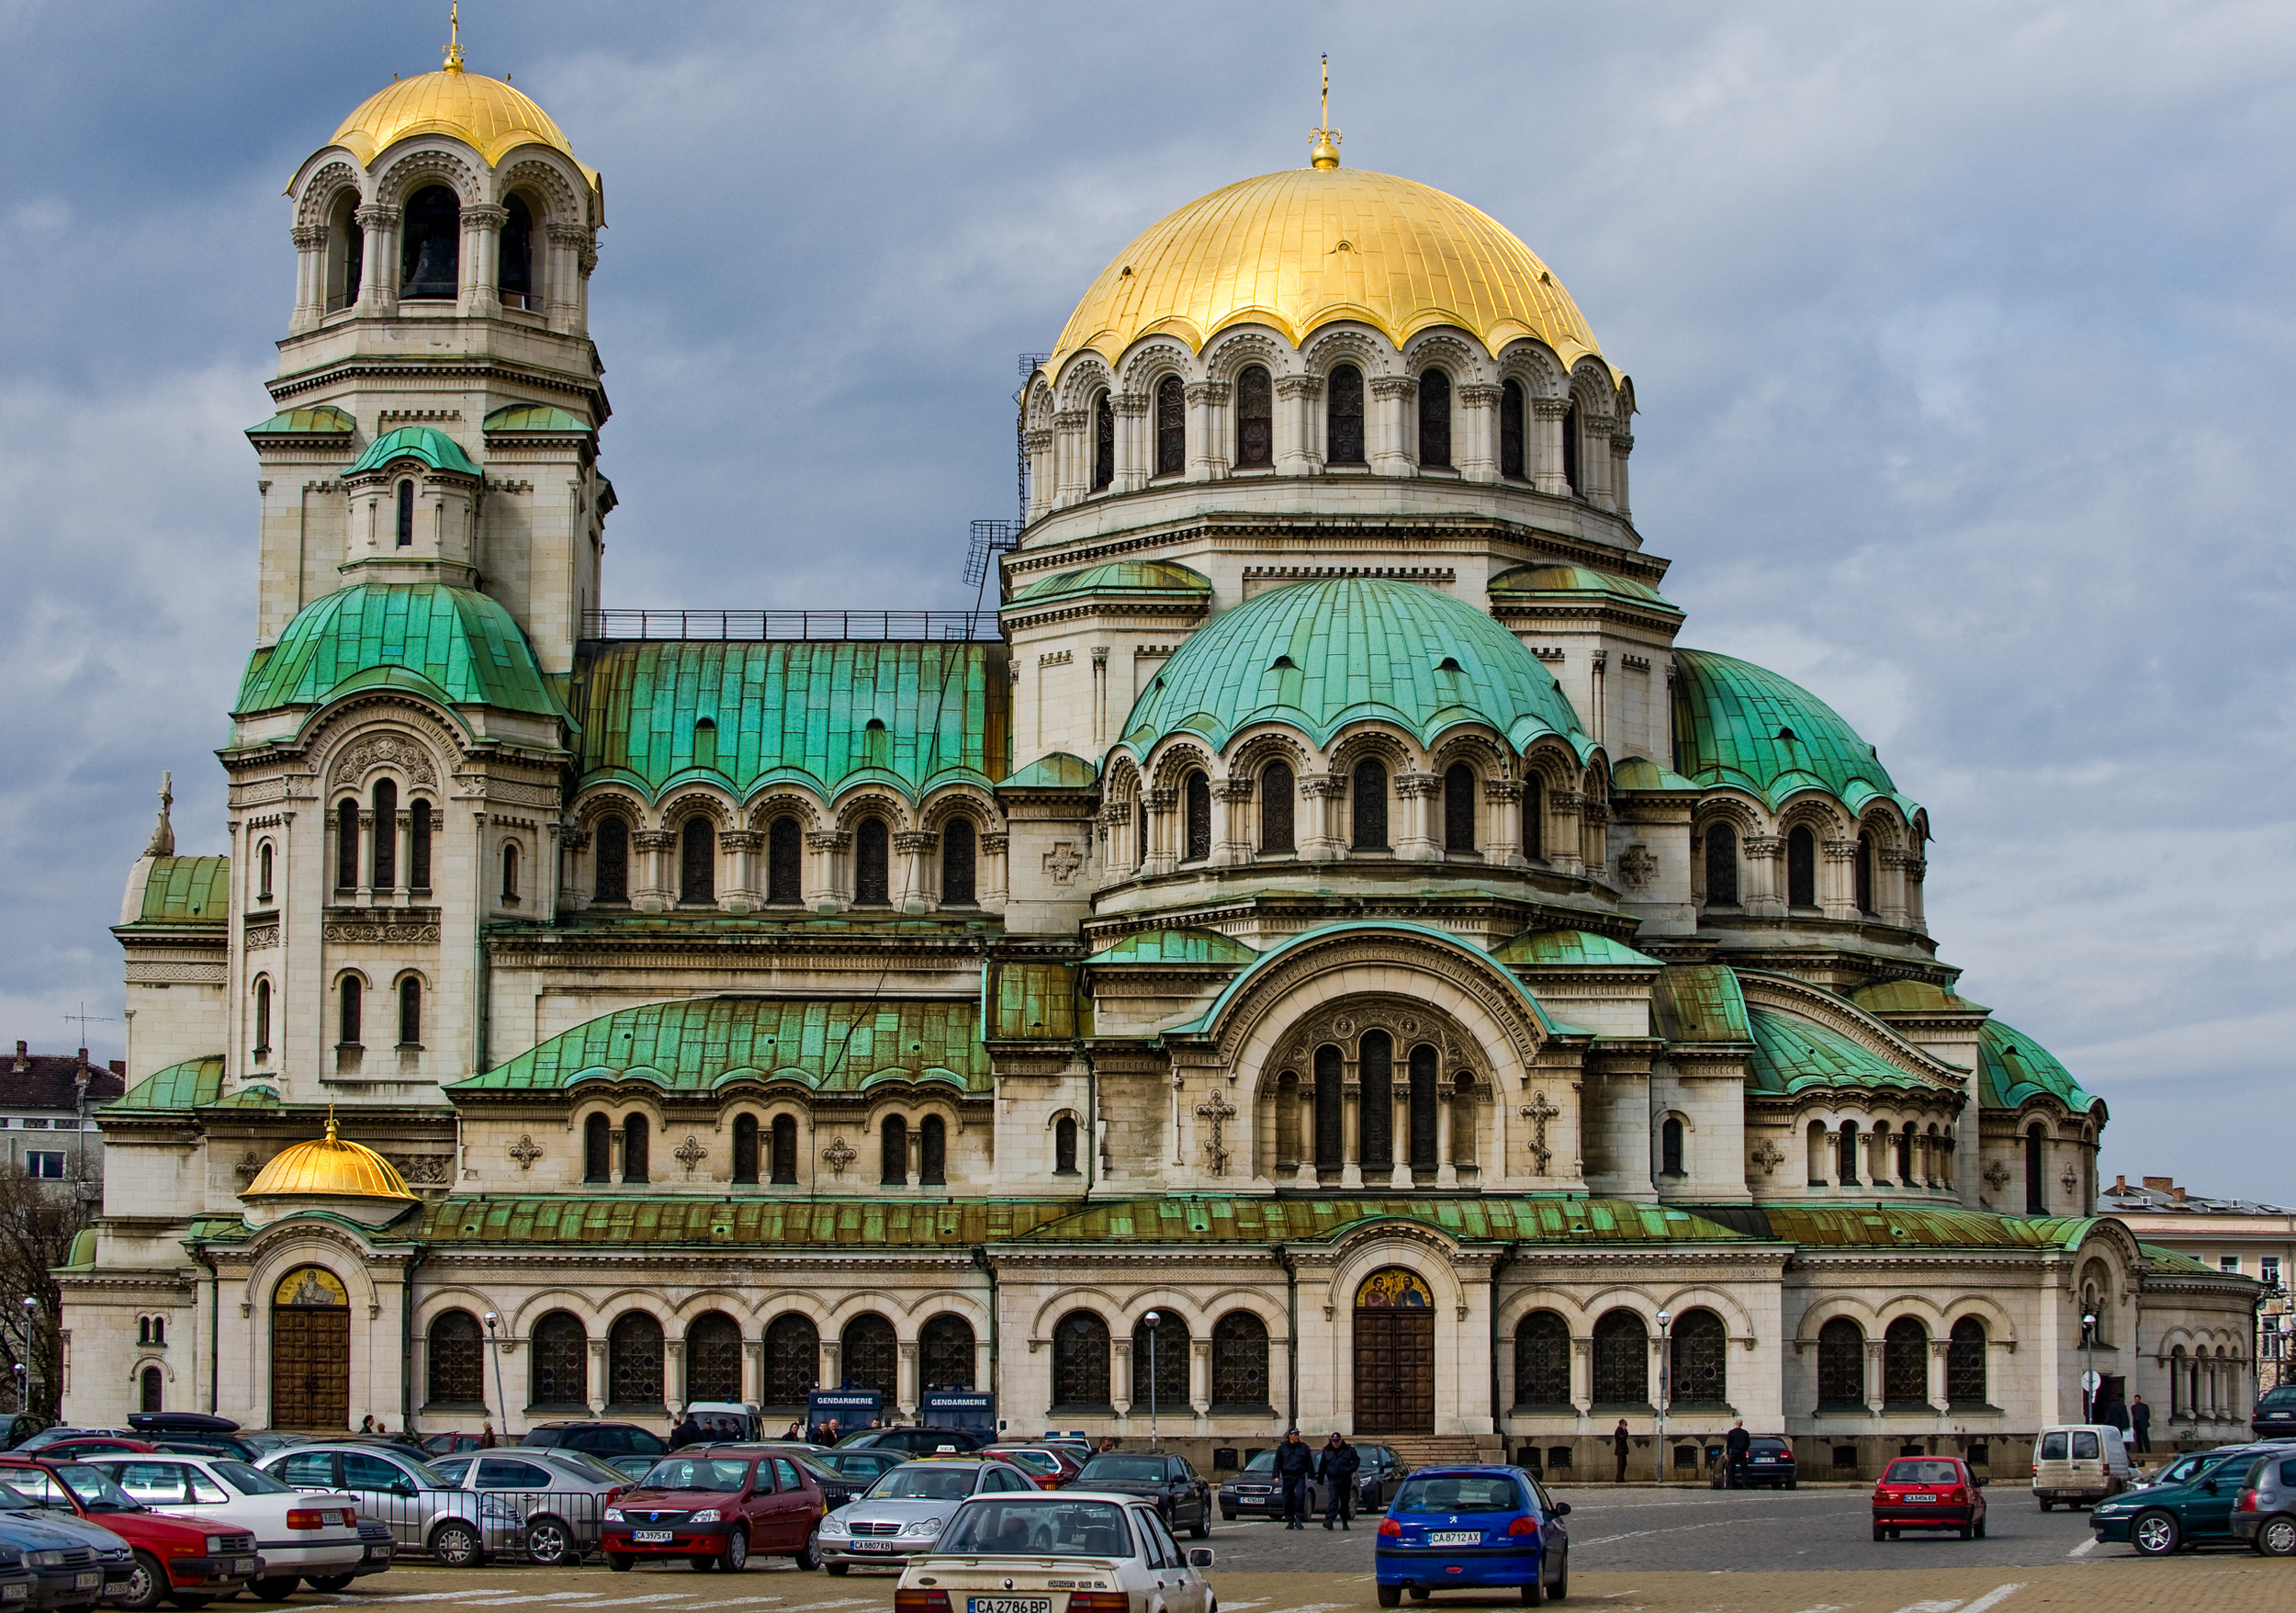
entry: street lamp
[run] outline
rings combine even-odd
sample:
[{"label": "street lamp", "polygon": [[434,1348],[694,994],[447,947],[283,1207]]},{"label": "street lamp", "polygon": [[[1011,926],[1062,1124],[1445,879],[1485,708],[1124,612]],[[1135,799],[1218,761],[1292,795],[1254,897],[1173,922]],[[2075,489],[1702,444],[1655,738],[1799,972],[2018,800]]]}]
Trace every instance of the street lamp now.
[{"label": "street lamp", "polygon": [[1158,1449],[1157,1419],[1156,1331],[1160,1319],[1158,1313],[1152,1310],[1145,1314],[1142,1321],[1148,1331],[1149,1359],[1149,1393],[1151,1421],[1152,1449]]},{"label": "street lamp", "polygon": [[26,1295],[19,1302],[22,1309],[24,1330],[24,1358],[18,1368],[26,1373],[19,1381],[19,1401],[24,1410],[31,1410],[28,1400],[28,1385],[31,1381],[26,1369],[35,1351],[35,1322],[39,1302],[33,1296]]},{"label": "street lamp", "polygon": [[2094,1313],[2088,1313],[2081,1317],[2088,1365],[2082,1380],[2084,1397],[2084,1422],[2094,1421],[2094,1395],[2099,1382],[2094,1368],[2094,1353],[2098,1318]]},{"label": "street lamp", "polygon": [[1657,1480],[1662,1483],[1667,1480],[1669,1457],[1666,1432],[1666,1419],[1671,1399],[1671,1348],[1669,1334],[1671,1317],[1669,1310],[1660,1309],[1656,1319],[1660,1329],[1659,1389],[1656,1422],[1657,1466]]},{"label": "street lamp", "polygon": [[[490,1353],[493,1359],[497,1386],[497,1397],[504,1401],[505,1427],[500,1437],[507,1440],[510,1431],[508,1426],[508,1404],[502,1389],[500,1357],[500,1342],[495,1334],[500,1318],[497,1313],[490,1311],[483,1316],[490,1341]],[[481,1385],[483,1403],[483,1380]]]}]

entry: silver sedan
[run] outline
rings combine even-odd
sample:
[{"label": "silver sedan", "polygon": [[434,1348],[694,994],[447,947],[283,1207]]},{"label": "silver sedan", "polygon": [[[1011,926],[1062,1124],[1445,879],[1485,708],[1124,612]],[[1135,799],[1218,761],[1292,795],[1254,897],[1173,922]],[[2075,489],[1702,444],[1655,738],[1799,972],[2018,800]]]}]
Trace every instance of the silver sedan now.
[{"label": "silver sedan", "polygon": [[947,1520],[962,1504],[974,1496],[1040,1492],[1030,1473],[1013,1464],[995,1460],[936,1457],[905,1463],[884,1473],[861,1498],[827,1515],[819,1525],[819,1552],[831,1575],[844,1575],[855,1565],[899,1566],[912,1556],[933,1549]]}]

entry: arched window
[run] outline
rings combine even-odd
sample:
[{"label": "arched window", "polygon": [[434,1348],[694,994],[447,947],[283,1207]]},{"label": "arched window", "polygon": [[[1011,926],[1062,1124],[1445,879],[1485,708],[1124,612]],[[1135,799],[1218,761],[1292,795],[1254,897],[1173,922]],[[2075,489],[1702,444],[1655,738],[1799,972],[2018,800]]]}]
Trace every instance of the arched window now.
[{"label": "arched window", "polygon": [[1570,1405],[1570,1337],[1568,1324],[1556,1312],[1543,1310],[1531,1312],[1517,1323],[1514,1337],[1514,1403],[1517,1410],[1559,1411]]},{"label": "arched window", "polygon": [[163,1410],[163,1373],[157,1365],[144,1367],[140,1375],[139,1403],[141,1413],[158,1414]]},{"label": "arched window", "polygon": [[907,1124],[905,1117],[888,1116],[881,1124],[881,1183],[886,1185],[907,1185]]},{"label": "arched window", "polygon": [[1683,1161],[1684,1125],[1680,1117],[1669,1116],[1662,1122],[1660,1145],[1660,1173],[1662,1177],[1680,1178],[1685,1174]]},{"label": "arched window", "polygon": [[1525,479],[1525,396],[1520,382],[1508,380],[1503,383],[1500,405],[1499,426],[1500,474],[1505,478]]},{"label": "arched window", "polygon": [[1735,829],[1728,824],[1715,823],[1707,829],[1705,839],[1705,900],[1709,906],[1735,905],[1739,901],[1738,844]]},{"label": "arched window", "polygon": [[1915,1132],[1913,1122],[1908,1122],[1896,1134],[1896,1175],[1899,1184],[1908,1187],[1915,1187],[1914,1146]]},{"label": "arched window", "polygon": [[584,1182],[593,1184],[609,1182],[611,1179],[611,1122],[603,1112],[592,1112],[584,1122]]},{"label": "arched window", "polygon": [[501,900],[507,905],[516,905],[519,900],[519,848],[516,842],[505,842],[501,850]]},{"label": "arched window", "polygon": [[1277,761],[1262,770],[1259,780],[1260,806],[1260,852],[1264,854],[1294,852],[1295,849],[1295,775],[1289,764]]},{"label": "arched window", "polygon": [[1357,851],[1389,851],[1388,827],[1387,773],[1383,764],[1371,759],[1357,762],[1352,772],[1352,849]]},{"label": "arched window", "polygon": [[1393,1166],[1393,1043],[1386,1031],[1366,1032],[1358,1046],[1359,1109],[1359,1159],[1365,1174],[1391,1172]]},{"label": "arched window", "polygon": [[431,889],[431,860],[433,811],[429,801],[418,800],[413,803],[411,815],[409,885],[413,891],[427,892]]},{"label": "arched window", "polygon": [[1409,1164],[1413,1172],[1430,1172],[1438,1168],[1438,1060],[1435,1047],[1423,1043],[1412,1047],[1409,1056]]},{"label": "arched window", "polygon": [[1344,1168],[1342,1109],[1344,1080],[1343,1057],[1339,1048],[1327,1044],[1317,1048],[1314,1058],[1315,1095],[1314,1139],[1316,1169],[1335,1172]]},{"label": "arched window", "polygon": [[1365,392],[1362,372],[1355,366],[1342,364],[1330,372],[1326,389],[1326,464],[1333,466],[1361,466],[1366,463]]},{"label": "arched window", "polygon": [[1077,1154],[1078,1127],[1074,1116],[1063,1115],[1056,1121],[1054,1128],[1055,1175],[1078,1175]]},{"label": "arched window", "polygon": [[802,828],[796,817],[784,816],[774,818],[768,830],[767,901],[776,904],[794,904],[802,901]]},{"label": "arched window", "polygon": [[1946,1373],[1948,1400],[1953,1411],[1973,1410],[1986,1406],[1988,1401],[1986,1333],[1984,1322],[1974,1316],[1965,1316],[1953,1324],[1949,1336]]},{"label": "arched window", "polygon": [[396,486],[394,531],[396,547],[410,547],[414,543],[415,488],[411,479],[401,479]]},{"label": "arched window", "polygon": [[820,1346],[817,1329],[810,1319],[795,1314],[784,1314],[770,1324],[764,1335],[763,1398],[766,1406],[777,1412],[801,1411],[819,1380]]},{"label": "arched window", "polygon": [[1110,1349],[1109,1330],[1104,1321],[1094,1313],[1082,1311],[1068,1313],[1053,1329],[1053,1411],[1107,1409],[1110,1404]]},{"label": "arched window", "polygon": [[528,310],[538,305],[533,274],[534,216],[523,197],[514,194],[506,199],[505,209],[507,216],[500,232],[498,290],[503,305]]},{"label": "arched window", "polygon": [[1299,1077],[1295,1071],[1286,1070],[1277,1075],[1276,1085],[1275,1144],[1277,1168],[1288,1172],[1297,1169],[1300,1160],[1300,1096]]},{"label": "arched window", "polygon": [[256,982],[254,999],[254,1055],[259,1061],[267,1057],[271,1044],[272,986],[266,977]]},{"label": "arched window", "polygon": [[356,217],[360,199],[355,192],[346,192],[335,206],[330,228],[331,237],[326,308],[329,313],[343,310],[357,300],[363,280],[365,232]]},{"label": "arched window", "polygon": [[1886,1327],[1884,1343],[1884,1398],[1885,1408],[1909,1410],[1925,1406],[1928,1401],[1927,1369],[1930,1338],[1922,1323],[1914,1317],[1900,1317]]},{"label": "arched window", "polygon": [[782,1113],[773,1120],[771,1129],[771,1180],[775,1185],[794,1185],[797,1181],[797,1125],[793,1116]]},{"label": "arched window", "polygon": [[599,903],[625,903],[628,899],[629,835],[628,823],[620,817],[610,815],[600,819],[595,833],[595,874],[593,885],[593,900]]},{"label": "arched window", "polygon": [[258,856],[258,886],[256,900],[263,902],[273,901],[274,848],[272,842],[265,840],[260,845]]},{"label": "arched window", "polygon": [[1424,468],[1452,468],[1451,379],[1446,371],[1431,367],[1420,375],[1418,394],[1419,464]]},{"label": "arched window", "polygon": [[1522,835],[1523,850],[1526,858],[1544,860],[1544,801],[1543,782],[1536,773],[1526,773],[1523,785],[1522,806]]},{"label": "arched window", "polygon": [[1683,1313],[1671,1327],[1669,1342],[1671,1401],[1677,1407],[1721,1409],[1728,1404],[1727,1365],[1727,1336],[1723,1322],[1713,1311],[1701,1308]]},{"label": "arched window", "polygon": [[410,976],[400,981],[398,998],[399,1021],[398,1043],[403,1047],[419,1047],[422,1043],[422,987],[419,978]]},{"label": "arched window", "polygon": [[1823,1122],[1812,1120],[1807,1127],[1806,1165],[1807,1184],[1811,1186],[1826,1186],[1832,1171],[1832,1154],[1831,1140]]},{"label": "arched window", "polygon": [[1210,855],[1212,835],[1210,794],[1208,777],[1201,771],[1191,771],[1183,782],[1184,826],[1185,845],[1182,861],[1203,861]]},{"label": "arched window", "polygon": [[1818,1411],[1857,1409],[1864,1407],[1863,1367],[1864,1343],[1862,1329],[1850,1318],[1836,1318],[1826,1323],[1819,1331],[1818,1357]]},{"label": "arched window", "polygon": [[1845,1120],[1841,1124],[1838,1140],[1838,1183],[1843,1186],[1861,1186],[1861,1176],[1858,1167],[1859,1128],[1856,1122]]},{"label": "arched window", "polygon": [[946,1186],[946,1122],[939,1116],[928,1115],[920,1123],[918,1184],[928,1186]]},{"label": "arched window", "polygon": [[529,1396],[535,1408],[588,1415],[587,1335],[580,1318],[562,1311],[545,1314],[533,1328]]},{"label": "arched window", "polygon": [[1816,885],[1816,845],[1814,834],[1806,826],[1795,826],[1787,836],[1787,857],[1788,901],[1790,907],[1809,908],[1817,906]]},{"label": "arched window", "polygon": [[889,865],[889,829],[884,818],[872,817],[861,819],[855,829],[855,903],[859,906],[885,906],[890,904]]},{"label": "arched window", "polygon": [[344,1047],[358,1047],[361,1043],[363,987],[358,977],[346,976],[341,982],[338,1045]]},{"label": "arched window", "polygon": [[1445,771],[1443,805],[1446,852],[1464,852],[1476,851],[1475,821],[1476,818],[1476,776],[1472,769],[1463,764],[1455,764]]},{"label": "arched window", "polygon": [[1237,468],[1266,468],[1273,465],[1272,383],[1268,370],[1255,364],[1244,368],[1236,381],[1237,433]]},{"label": "arched window", "polygon": [[1144,865],[1148,849],[1149,817],[1144,795],[1135,803],[1134,868]]},{"label": "arched window", "polygon": [[1213,1326],[1211,1361],[1211,1398],[1215,1411],[1265,1411],[1269,1408],[1269,1337],[1264,1321],[1250,1312],[1233,1311],[1220,1317]]},{"label": "arched window", "polygon": [[453,299],[458,293],[460,231],[459,201],[453,190],[433,185],[416,191],[404,206],[400,297],[405,299]]},{"label": "arched window", "polygon": [[693,817],[685,821],[681,832],[681,869],[680,899],[681,903],[715,904],[715,844],[714,824],[706,818]]},{"label": "arched window", "polygon": [[855,1389],[877,1391],[888,1404],[897,1398],[898,1347],[895,1328],[890,1321],[876,1313],[863,1313],[847,1325],[841,1337],[841,1369],[845,1383]]},{"label": "arched window", "polygon": [[1454,1082],[1450,1118],[1453,1164],[1457,1167],[1474,1167],[1477,1162],[1477,1111],[1471,1074],[1461,1073]]},{"label": "arched window", "polygon": [[357,886],[360,863],[360,807],[356,798],[346,798],[337,806],[337,887],[342,890],[352,890]]},{"label": "arched window", "polygon": [[[1190,1407],[1189,1370],[1190,1334],[1187,1323],[1170,1309],[1158,1310],[1159,1325],[1152,1331],[1143,1321],[1136,1325],[1133,1335],[1131,1367],[1131,1398],[1137,1416],[1148,1414],[1153,1388],[1154,1411],[1163,1416]],[[1153,1375],[1150,1334],[1154,1334]]]},{"label": "arched window", "polygon": [[1854,891],[1856,906],[1861,914],[1871,916],[1875,913],[1874,897],[1874,851],[1873,838],[1869,832],[1860,831],[1856,840],[1854,873]]},{"label": "arched window", "polygon": [[483,1375],[484,1355],[482,1331],[477,1317],[464,1309],[445,1311],[433,1319],[427,1333],[427,1409],[454,1407],[481,1409],[485,1400]]},{"label": "arched window", "polygon": [[664,1401],[664,1336],[659,1323],[649,1314],[635,1311],[618,1317],[609,1329],[609,1407],[653,1409],[658,1416]]},{"label": "arched window", "polygon": [[1640,1315],[1623,1309],[1607,1312],[1595,1324],[1593,1339],[1593,1398],[1597,1414],[1649,1406],[1649,1386],[1648,1331]]},{"label": "arched window", "polygon": [[736,1117],[733,1131],[731,1180],[737,1185],[754,1185],[759,1180],[759,1127],[757,1119],[753,1114],[743,1113]]},{"label": "arched window", "polygon": [[1096,492],[1109,488],[1113,483],[1115,460],[1113,412],[1109,396],[1104,391],[1096,397],[1093,411],[1093,468],[1091,487]]},{"label": "arched window", "polygon": [[1167,375],[1158,383],[1155,393],[1155,475],[1162,476],[1184,473],[1186,443],[1184,385],[1178,375]]},{"label": "arched window", "polygon": [[373,792],[374,822],[376,827],[372,849],[372,887],[379,891],[392,890],[397,885],[397,816],[398,795],[395,784],[389,780],[377,781]]},{"label": "arched window", "polygon": [[943,1314],[927,1320],[919,1333],[919,1366],[921,1382],[926,1388],[970,1388],[977,1372],[976,1337],[972,1325],[960,1316]]},{"label": "arched window", "polygon": [[1576,405],[1574,401],[1566,407],[1562,423],[1561,438],[1564,479],[1570,493],[1576,495],[1581,492],[1580,468],[1579,419]]},{"label": "arched window", "polygon": [[976,852],[977,839],[972,820],[960,817],[949,819],[941,833],[940,902],[945,907],[970,907],[975,904]]},{"label": "arched window", "polygon": [[644,1183],[649,1181],[649,1156],[650,1124],[643,1115],[630,1114],[624,1119],[624,1154],[622,1179],[625,1183]]},{"label": "arched window", "polygon": [[715,769],[717,763],[718,729],[715,719],[703,716],[695,722],[693,733],[692,763],[697,767]]},{"label": "arched window", "polygon": [[740,1401],[742,1397],[742,1339],[737,1325],[723,1313],[713,1311],[694,1319],[686,1335],[684,1398],[688,1401]]},{"label": "arched window", "polygon": [[2047,1210],[2046,1185],[2044,1179],[2045,1160],[2044,1129],[2036,1122],[2025,1134],[2024,1147],[2025,1213],[2030,1215],[2044,1215]]}]

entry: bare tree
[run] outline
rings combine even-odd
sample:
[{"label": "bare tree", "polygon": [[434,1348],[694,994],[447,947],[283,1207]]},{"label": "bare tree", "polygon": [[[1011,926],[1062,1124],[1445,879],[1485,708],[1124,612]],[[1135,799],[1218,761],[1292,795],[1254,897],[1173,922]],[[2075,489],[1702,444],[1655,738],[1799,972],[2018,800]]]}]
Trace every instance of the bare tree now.
[{"label": "bare tree", "polygon": [[78,1184],[36,1179],[18,1165],[0,1166],[0,1310],[8,1314],[0,1324],[0,1366],[21,1385],[28,1404],[18,1408],[51,1419],[58,1415],[62,1391],[62,1295],[52,1270],[68,1259],[74,1236],[90,1225],[91,1206],[77,1190]]}]

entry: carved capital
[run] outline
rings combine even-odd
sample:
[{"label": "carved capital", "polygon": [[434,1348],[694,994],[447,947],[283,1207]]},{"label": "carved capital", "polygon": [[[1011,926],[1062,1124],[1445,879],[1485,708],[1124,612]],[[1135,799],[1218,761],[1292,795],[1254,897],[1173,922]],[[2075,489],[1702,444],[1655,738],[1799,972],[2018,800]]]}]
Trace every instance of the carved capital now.
[{"label": "carved capital", "polygon": [[1483,788],[1486,799],[1497,803],[1518,802],[1523,797],[1524,786],[1521,781],[1517,780],[1493,778],[1485,780]]},{"label": "carved capital", "polygon": [[353,217],[363,230],[372,231],[394,226],[400,220],[401,209],[395,205],[369,204],[358,207]]},{"label": "carved capital", "polygon": [[324,246],[331,232],[326,225],[304,225],[293,228],[290,232],[292,243],[299,250],[310,251]]},{"label": "carved capital", "polygon": [[1010,835],[1004,833],[986,833],[980,836],[979,844],[981,852],[987,855],[1003,855],[1008,851]]},{"label": "carved capital", "polygon": [[1221,404],[1227,401],[1232,389],[1228,383],[1218,381],[1201,381],[1188,384],[1186,389],[1186,400],[1191,404]]},{"label": "carved capital", "polygon": [[1745,837],[1741,842],[1743,853],[1751,859],[1775,860],[1783,854],[1785,841],[1780,837],[1753,835]]},{"label": "carved capital", "polygon": [[1530,400],[1531,410],[1535,417],[1543,421],[1559,421],[1567,414],[1569,407],[1567,400],[1559,399],[1537,398]]},{"label": "carved capital", "polygon": [[1854,840],[1841,840],[1829,839],[1823,843],[1826,859],[1830,863],[1846,863],[1853,861],[1857,855],[1858,844]]},{"label": "carved capital", "polygon": [[1054,438],[1054,433],[1049,428],[1035,428],[1024,433],[1023,443],[1030,453],[1041,452],[1050,449]]},{"label": "carved capital", "polygon": [[1345,773],[1324,773],[1300,775],[1296,783],[1302,795],[1310,797],[1344,798],[1348,792],[1349,781]]},{"label": "carved capital", "polygon": [[1253,797],[1255,781],[1247,775],[1212,781],[1210,786],[1211,794],[1217,798],[1224,800],[1247,800]]},{"label": "carved capital", "polygon": [[940,837],[937,831],[906,830],[895,833],[892,838],[893,849],[905,854],[930,852],[938,848]]},{"label": "carved capital", "polygon": [[1321,396],[1325,389],[1322,377],[1309,375],[1292,375],[1279,378],[1275,381],[1275,393],[1280,399],[1311,399]]},{"label": "carved capital", "polygon": [[1415,397],[1418,388],[1416,378],[1406,376],[1384,376],[1371,378],[1368,388],[1373,397],[1382,399],[1409,399]]},{"label": "carved capital", "polygon": [[1613,430],[1610,440],[1611,450],[1615,457],[1624,457],[1630,454],[1634,446],[1634,438],[1630,432]]},{"label": "carved capital", "polygon": [[679,836],[673,831],[658,829],[634,831],[631,836],[632,846],[638,851],[650,852],[670,851],[678,845]]},{"label": "carved capital", "polygon": [[1441,793],[1444,780],[1440,774],[1417,773],[1404,773],[1395,774],[1392,782],[1395,794],[1400,797],[1433,796]]},{"label": "carved capital", "polygon": [[1129,418],[1142,418],[1147,414],[1151,401],[1149,395],[1142,393],[1124,393],[1111,395],[1110,401],[1112,412],[1118,416]]},{"label": "carved capital", "polygon": [[1068,410],[1056,412],[1053,418],[1055,429],[1061,431],[1082,431],[1089,422],[1089,412],[1080,410]]},{"label": "carved capital", "polygon": [[1463,385],[1456,389],[1455,395],[1461,403],[1472,407],[1496,407],[1502,400],[1503,393],[1502,387],[1479,383]]},{"label": "carved capital", "polygon": [[719,843],[725,851],[730,852],[755,852],[764,845],[766,837],[763,831],[748,829],[735,829],[723,832],[719,837]]},{"label": "carved capital", "polygon": [[507,208],[491,204],[474,204],[462,208],[461,216],[464,226],[499,231],[509,220]]},{"label": "carved capital", "polygon": [[1142,803],[1152,812],[1161,812],[1170,810],[1177,802],[1177,790],[1167,787],[1159,787],[1143,790],[1141,795]]},{"label": "carved capital", "polygon": [[835,830],[808,831],[805,837],[805,845],[811,851],[836,852],[850,849],[853,837],[850,831]]}]

